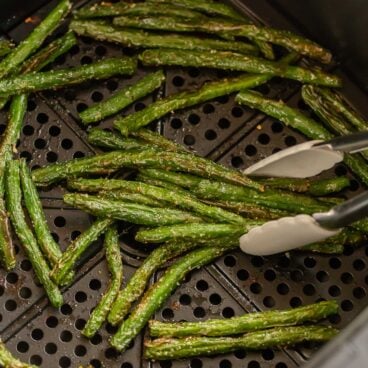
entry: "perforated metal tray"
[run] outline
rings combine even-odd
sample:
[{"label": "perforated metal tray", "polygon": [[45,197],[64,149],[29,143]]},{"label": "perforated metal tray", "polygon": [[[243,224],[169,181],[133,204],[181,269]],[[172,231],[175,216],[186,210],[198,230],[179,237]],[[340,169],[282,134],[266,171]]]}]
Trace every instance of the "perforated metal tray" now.
[{"label": "perforated metal tray", "polygon": [[[0,335],[10,349],[23,360],[44,367],[73,367],[90,364],[94,367],[108,367],[135,368],[149,366],[167,368],[189,367],[194,368],[209,367],[290,368],[302,365],[317,348],[305,345],[298,348],[278,351],[268,350],[252,353],[242,351],[212,358],[197,358],[172,362],[151,363],[141,359],[143,333],[124,354],[118,354],[108,346],[108,339],[115,328],[106,324],[90,342],[79,334],[91,310],[95,306],[107,284],[109,274],[98,241],[82,260],[76,283],[64,292],[65,304],[58,311],[48,306],[43,290],[37,283],[29,262],[24,256],[21,247],[17,247],[18,266],[8,274],[0,269]],[[203,320],[216,317],[228,318],[245,312],[278,308],[294,307],[324,299],[338,299],[342,311],[329,321],[339,328],[345,327],[367,304],[367,248],[354,249],[347,247],[343,256],[322,256],[310,254],[293,253],[289,259],[283,255],[265,258],[247,256],[238,251],[223,257],[211,265],[190,274],[154,318],[164,320]],[[254,111],[234,104],[234,96],[229,96],[189,109],[182,110],[158,122],[157,127],[166,136],[224,165],[243,168],[276,151],[304,140],[301,135],[278,122]],[[106,81],[86,83],[80,86],[31,96],[18,151],[20,157],[26,157],[31,167],[92,154],[97,151],[86,142],[86,131],[79,125],[77,113],[89,105],[109,96],[120,88],[147,73],[148,69],[141,69],[131,78],[112,78]],[[91,224],[91,219],[87,214],[65,207],[62,201],[63,187],[57,187],[40,193],[50,228],[63,249]],[[128,114],[142,108],[160,95],[165,95],[200,86],[206,81],[222,77],[227,73],[208,70],[168,68],[166,86],[155,95],[145,98],[122,112]],[[131,50],[85,38],[79,38],[79,45],[57,61],[52,68],[60,68],[88,63],[108,56],[131,55]],[[144,248],[136,245],[129,236],[129,228],[122,226],[120,230],[125,281],[129,279],[146,254]],[[258,89],[270,97],[279,98],[310,113],[301,101],[297,83],[276,79]],[[273,8],[250,1],[234,3],[255,19],[269,20],[274,26],[293,29],[293,25]],[[350,188],[344,193],[348,196],[360,190],[360,185],[341,164],[333,171],[323,173],[325,177],[347,173],[352,179]],[[9,36],[19,42],[33,28],[33,23],[21,23],[9,32]],[[356,101],[364,101],[365,96],[346,78],[346,95]],[[37,11],[33,19],[44,16],[56,2],[52,2]],[[4,131],[6,124],[6,112],[0,112],[0,134]],[[111,128],[112,119],[108,119],[99,126]],[[86,1],[79,1],[76,6],[82,5]],[[335,73],[344,74],[335,67]],[[153,277],[152,282],[158,278],[158,274]]]}]

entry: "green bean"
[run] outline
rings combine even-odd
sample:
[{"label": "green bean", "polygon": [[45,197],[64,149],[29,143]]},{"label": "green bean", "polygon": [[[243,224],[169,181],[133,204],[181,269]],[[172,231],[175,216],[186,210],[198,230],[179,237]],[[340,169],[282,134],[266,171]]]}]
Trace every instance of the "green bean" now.
[{"label": "green bean", "polygon": [[19,138],[24,118],[25,113],[27,109],[27,96],[23,95],[13,97],[10,107],[8,122],[6,129],[2,136],[2,140],[0,146],[0,157],[2,158],[0,162],[0,261],[4,268],[8,271],[15,267],[16,261],[9,226],[9,221],[4,198],[5,190],[5,167],[7,162],[12,159],[12,153]]},{"label": "green bean", "polygon": [[62,254],[58,244],[55,241],[50,233],[40,199],[38,196],[37,190],[31,178],[30,172],[25,161],[22,161],[20,165],[20,175],[24,199],[26,207],[31,219],[34,229],[38,245],[51,266],[54,266],[58,261]]},{"label": "green bean", "polygon": [[191,9],[207,14],[215,16],[221,16],[243,21],[247,19],[242,14],[234,9],[230,6],[226,4],[217,2],[210,0],[152,0],[148,0],[148,2],[152,2],[153,4],[162,3],[166,3]]},{"label": "green bean", "polygon": [[90,174],[106,174],[111,173],[123,167],[137,168],[150,167],[159,168],[164,168],[168,170],[175,170],[193,173],[205,177],[211,177],[261,190],[262,186],[250,179],[240,172],[233,169],[229,169],[204,158],[187,153],[163,151],[151,148],[149,149],[122,151],[115,151],[85,158],[71,160],[63,163],[56,163],[33,171],[33,179],[37,185],[48,185],[59,181],[63,179],[78,176],[84,176]]},{"label": "green bean", "polygon": [[130,135],[137,139],[141,139],[146,143],[160,148],[164,150],[175,152],[189,152],[185,147],[167,138],[156,132],[154,132],[148,129],[141,129],[131,132]]},{"label": "green bean", "polygon": [[139,193],[132,193],[129,191],[117,190],[112,191],[102,191],[98,193],[98,196],[104,198],[115,201],[130,202],[128,203],[142,204],[147,206],[156,207],[165,207],[165,205],[161,202]]},{"label": "green bean", "polygon": [[19,162],[11,160],[7,162],[7,170],[5,180],[5,188],[7,209],[14,229],[34,269],[36,275],[40,282],[44,287],[51,304],[55,307],[60,307],[64,301],[61,293],[56,284],[49,278],[49,268],[40,250],[32,232],[26,223],[21,203],[21,189],[19,171]]},{"label": "green bean", "polygon": [[103,219],[98,219],[92,224],[90,228],[80,235],[71,243],[51,271],[50,276],[54,282],[55,282],[59,285],[64,285],[68,280],[68,274],[72,271],[74,266],[76,262],[87,248],[89,247],[92,242],[96,241],[99,236],[106,231],[106,230],[114,221],[110,219],[105,219],[101,218]]},{"label": "green bean", "polygon": [[183,279],[187,273],[194,269],[201,267],[207,264],[235,247],[233,244],[226,246],[214,248],[212,247],[203,248],[193,251],[183,257],[167,269],[165,273],[144,295],[140,302],[127,319],[123,321],[118,330],[111,340],[111,345],[119,351],[124,351],[135,337],[142,329],[154,313],[158,310],[173,291]]},{"label": "green bean", "polygon": [[[123,118],[115,120],[114,124],[121,132],[124,136],[131,132],[135,131],[142,127],[147,125],[153,121],[162,117],[171,112],[187,107],[199,104],[215,98],[233,93],[245,89],[254,88],[270,80],[274,75],[271,74],[267,75],[246,75],[235,78],[226,79],[218,81],[206,83],[196,91],[185,91],[167,97],[157,101],[140,111]],[[295,61],[295,55],[289,54],[278,63],[282,65]]]},{"label": "green bean", "polygon": [[258,330],[263,330],[272,327],[292,326],[302,324],[306,322],[316,322],[338,312],[339,307],[338,302],[330,300],[286,310],[275,310],[262,312],[248,313],[238,317],[233,317],[229,319],[213,319],[201,322],[163,322],[152,320],[149,323],[149,333],[151,337],[175,337],[198,336],[226,336],[246,333]]},{"label": "green bean", "polygon": [[117,297],[121,286],[123,275],[123,267],[121,259],[120,249],[117,230],[115,226],[112,226],[106,231],[104,244],[108,266],[111,276],[111,280],[105,293],[96,307],[91,314],[82,332],[83,335],[89,338],[92,338],[106,319],[110,309]]},{"label": "green bean", "polygon": [[[324,102],[322,102],[321,97],[317,94],[315,89],[306,88],[302,88],[302,95],[303,99],[322,120],[326,125],[330,127],[335,131],[342,132],[341,128],[342,129],[346,122],[341,119],[339,119],[331,113],[331,110],[327,110],[324,105]],[[354,154],[354,155],[346,153],[344,156],[344,161],[351,170],[368,186],[368,168],[366,162],[360,154]],[[330,134],[329,139],[335,135]],[[310,138],[317,139],[311,135]]]},{"label": "green bean", "polygon": [[167,4],[152,4],[147,2],[137,3],[129,3],[125,2],[115,3],[105,3],[103,2],[98,4],[93,4],[92,6],[84,7],[74,13],[75,17],[79,19],[113,17],[121,15],[132,16],[142,16],[151,15],[155,16],[166,15],[171,17],[186,18],[196,20],[201,19],[202,15],[198,12],[173,5]]},{"label": "green bean", "polygon": [[30,55],[38,49],[46,38],[49,35],[57,28],[63,19],[71,9],[71,4],[69,0],[61,0],[58,4],[36,28],[31,32],[29,36],[25,39],[6,56],[0,63],[0,79],[2,79],[8,75]]},{"label": "green bean", "polygon": [[[55,40],[42,49],[38,52],[33,55],[22,64],[17,67],[12,71],[12,75],[23,74],[38,71],[54,61],[57,57],[65,53],[78,42],[72,32],[68,32],[63,36]],[[4,107],[8,99],[0,96],[0,110]]]},{"label": "green bean", "polygon": [[81,120],[84,125],[97,122],[111,115],[115,114],[129,105],[152,92],[156,89],[159,88],[165,79],[164,72],[160,70],[153,73],[148,74],[136,83],[121,90],[107,99],[88,108],[79,114]]},{"label": "green bean", "polygon": [[243,225],[223,224],[208,224],[206,223],[202,224],[198,223],[188,224],[180,224],[168,226],[161,226],[150,229],[142,229],[137,232],[135,238],[138,241],[144,243],[161,243],[169,241],[190,240],[194,241],[199,240],[209,240],[232,237],[236,239],[254,227],[264,223],[264,221],[249,220],[248,222]]},{"label": "green bean", "polygon": [[330,52],[319,45],[309,40],[287,31],[279,30],[268,27],[259,26],[226,20],[207,18],[197,22],[197,30],[206,33],[222,34],[245,37],[253,41],[258,41],[267,42],[284,47],[290,51],[318,60],[324,63],[330,63],[332,57]]},{"label": "green bean", "polygon": [[109,323],[116,325],[122,321],[128,313],[132,305],[144,292],[149,280],[153,273],[166,264],[170,260],[198,246],[196,242],[192,242],[170,243],[164,244],[153,250],[136,271],[128,282],[125,288],[120,291],[116,299],[112,305],[108,318]]},{"label": "green bean", "polygon": [[308,137],[314,139],[328,140],[334,136],[314,120],[304,115],[298,110],[287,106],[284,102],[272,100],[254,92],[247,91],[243,91],[236,96],[237,102],[257,109],[281,121],[287,125],[299,131]]},{"label": "green bean", "polygon": [[48,71],[46,72],[31,73],[11,78],[0,80],[0,96],[6,96],[43,90],[58,88],[70,85],[77,84],[93,79],[105,79],[115,75],[129,75],[133,74],[136,68],[136,61],[131,58],[109,58],[87,65],[65,69]]},{"label": "green bean", "polygon": [[128,150],[137,148],[141,148],[145,146],[145,143],[139,140],[132,138],[127,138],[115,133],[106,131],[102,129],[98,128],[93,128],[88,131],[87,141],[91,144],[99,147],[106,148],[112,150]]},{"label": "green bean", "polygon": [[222,50],[235,51],[244,54],[253,53],[257,50],[253,45],[242,42],[234,41],[230,41],[212,38],[199,38],[194,36],[178,34],[160,34],[146,32],[141,30],[117,27],[110,24],[104,21],[86,20],[73,20],[70,24],[70,28],[78,34],[103,41],[113,42],[131,47],[155,48],[168,47],[180,50],[197,50],[201,51],[208,50]]},{"label": "green bean", "polygon": [[295,178],[270,178],[257,180],[261,183],[267,187],[272,188],[289,190],[290,191],[300,193],[307,193],[314,196],[321,196],[328,195],[334,193],[336,193],[350,186],[350,180],[346,177],[342,176],[328,179],[324,179],[310,180],[305,178],[301,179]]},{"label": "green bean", "polygon": [[339,77],[324,72],[316,69],[312,70],[296,66],[281,66],[278,62],[270,61],[250,55],[243,55],[233,52],[234,50],[221,51],[213,50],[204,50],[200,51],[194,50],[175,50],[162,48],[143,51],[139,56],[140,61],[147,66],[170,66],[174,65],[188,67],[204,67],[229,70],[241,71],[260,74],[272,74],[275,76],[296,80],[303,83],[322,85],[332,87],[341,87],[341,81]]},{"label": "green bean", "polygon": [[340,114],[351,124],[359,131],[364,131],[368,129],[368,122],[363,119],[352,107],[348,105],[338,93],[332,90],[323,88],[325,89],[319,89],[318,91],[323,98],[331,105],[336,112]]},{"label": "green bean", "polygon": [[202,217],[214,220],[218,222],[232,223],[239,224],[243,224],[245,220],[240,216],[216,207],[204,204],[197,200],[194,196],[180,192],[173,192],[170,190],[135,181],[130,181],[114,179],[76,179],[68,181],[68,187],[81,191],[89,192],[110,191],[122,189],[129,192],[143,194],[155,200],[155,199],[182,209],[190,211],[197,214]]},{"label": "green bean", "polygon": [[4,343],[0,341],[0,366],[4,367],[5,368],[36,368],[38,367],[34,365],[30,365],[26,363],[22,362],[12,355],[12,354],[6,347]]},{"label": "green bean", "polygon": [[166,225],[191,222],[199,222],[203,221],[201,218],[190,213],[174,209],[163,208],[159,208],[133,203],[129,203],[122,201],[116,201],[86,194],[64,194],[64,202],[72,206],[83,210],[96,216],[101,216],[130,222],[135,224],[151,226],[158,226],[162,224]]},{"label": "green bean", "polygon": [[145,341],[145,350],[144,355],[146,359],[158,360],[162,360],[186,358],[195,356],[212,355],[228,353],[241,349],[250,350],[260,350],[270,348],[293,346],[307,341],[320,343],[328,341],[337,335],[339,331],[329,326],[329,327],[314,325],[308,326],[279,327],[261,331],[251,332],[239,337],[189,337],[178,339],[163,338],[150,341]]},{"label": "green bean", "polygon": [[0,57],[6,56],[9,52],[11,52],[14,47],[14,45],[11,41],[4,39],[0,39]]}]

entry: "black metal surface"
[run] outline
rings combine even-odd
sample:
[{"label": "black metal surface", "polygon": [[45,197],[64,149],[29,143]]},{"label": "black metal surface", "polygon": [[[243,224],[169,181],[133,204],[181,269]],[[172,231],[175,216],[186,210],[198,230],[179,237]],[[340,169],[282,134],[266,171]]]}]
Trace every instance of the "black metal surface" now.
[{"label": "black metal surface", "polygon": [[[167,368],[186,367],[196,368],[209,367],[289,368],[299,366],[315,351],[315,347],[301,346],[296,349],[250,353],[238,352],[222,356],[152,364],[141,359],[142,336],[136,339],[134,345],[122,356],[108,347],[108,338],[114,330],[109,326],[104,326],[96,337],[90,341],[80,336],[80,331],[91,309],[95,306],[107,284],[108,274],[102,252],[97,244],[91,250],[93,257],[78,271],[78,280],[64,294],[66,303],[59,311],[48,306],[43,291],[34,281],[34,276],[20,249],[17,269],[8,275],[0,269],[0,335],[10,349],[23,360],[46,367],[59,367],[64,368],[90,364],[94,367],[109,367],[134,368],[150,366]],[[293,307],[323,299],[337,298],[342,311],[330,321],[339,328],[346,326],[368,302],[366,290],[368,284],[366,247],[356,249],[346,248],[343,256],[323,256],[299,253],[262,258],[248,256],[238,251],[223,257],[212,265],[192,273],[185,283],[179,287],[155,317],[164,320],[203,320],[207,318],[222,317],[226,318],[249,311]],[[233,95],[173,114],[160,124],[163,133],[201,154],[226,165],[243,168],[276,151],[304,140],[302,136],[279,122],[234,103]],[[78,122],[77,112],[112,93],[148,71],[142,69],[132,78],[113,78],[107,81],[90,83],[60,91],[33,95],[30,100],[26,121],[18,150],[20,156],[27,158],[32,166],[93,154],[95,149],[86,144],[86,133]],[[61,198],[64,189],[58,187],[41,193],[49,225],[63,248],[92,222],[90,217],[80,211],[64,208]],[[79,45],[55,63],[57,68],[86,63],[108,56],[130,54],[131,50],[79,37]],[[166,87],[157,93],[166,94],[199,86],[207,80],[221,77],[225,74],[207,70],[172,68],[166,70],[167,78]],[[309,113],[301,101],[297,83],[275,79],[259,89],[270,97],[285,99],[292,106],[298,106]],[[122,228],[121,244],[126,282],[145,254],[126,234],[129,229]],[[259,3],[250,6],[244,1],[241,8],[249,13],[255,12],[268,23],[285,28],[292,28],[288,21],[270,8],[259,9]],[[352,83],[347,80],[345,92],[351,101],[363,101],[367,97]],[[22,23],[8,34],[17,41],[25,37],[32,25]],[[125,110],[124,114],[138,110],[158,96],[150,96]],[[345,174],[346,170],[342,165],[322,174],[324,177]],[[352,180],[351,189],[346,191],[347,197],[360,190],[360,184],[348,173]],[[6,112],[0,113],[0,133],[4,130],[6,123]],[[108,119],[100,125],[109,128],[113,119]],[[42,8],[38,14],[44,14],[46,9]]]}]

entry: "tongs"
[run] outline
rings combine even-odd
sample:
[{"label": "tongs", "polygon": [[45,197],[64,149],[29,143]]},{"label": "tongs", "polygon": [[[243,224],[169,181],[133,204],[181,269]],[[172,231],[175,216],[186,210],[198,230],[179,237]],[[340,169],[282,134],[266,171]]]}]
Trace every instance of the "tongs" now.
[{"label": "tongs", "polygon": [[[363,193],[334,207],[330,211],[322,213],[315,213],[311,215],[302,214],[291,217],[285,217],[265,223],[252,229],[240,238],[240,247],[245,253],[263,256],[283,252],[309,244],[319,242],[339,233],[343,227],[368,216],[368,191]],[[368,148],[368,132],[362,132],[325,141],[311,141],[294,146],[272,155],[245,170],[245,174],[253,176],[263,176],[304,178],[316,175],[323,171],[332,167],[344,159],[344,153],[355,153]]]}]

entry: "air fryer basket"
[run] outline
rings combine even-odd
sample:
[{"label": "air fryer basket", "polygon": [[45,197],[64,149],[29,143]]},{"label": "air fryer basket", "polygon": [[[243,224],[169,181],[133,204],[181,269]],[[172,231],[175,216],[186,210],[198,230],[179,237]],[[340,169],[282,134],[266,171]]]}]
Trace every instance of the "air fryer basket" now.
[{"label": "air fryer basket", "polygon": [[[290,368],[303,365],[307,358],[316,351],[316,347],[303,345],[296,349],[268,350],[253,353],[241,351],[211,358],[197,358],[170,362],[152,363],[142,359],[142,334],[124,354],[117,354],[108,344],[108,339],[115,328],[106,324],[90,342],[80,334],[91,309],[95,306],[106,286],[109,276],[99,241],[90,250],[81,264],[76,281],[64,294],[66,303],[58,311],[48,305],[42,287],[36,283],[33,271],[20,246],[17,249],[18,266],[10,274],[0,269],[0,335],[10,349],[21,359],[43,367],[76,367],[80,364],[96,367],[124,368],[153,367],[172,368],[187,367],[195,368],[208,367]],[[191,273],[154,317],[161,320],[184,320],[197,321],[218,317],[228,318],[245,312],[293,307],[331,298],[338,300],[342,312],[329,321],[338,328],[344,328],[367,304],[366,288],[368,283],[367,262],[368,248],[355,249],[347,247],[342,256],[324,256],[307,253],[295,253],[264,258],[248,256],[238,251],[223,257],[210,266]],[[276,151],[303,141],[302,136],[284,125],[253,110],[236,105],[232,95],[172,114],[157,124],[157,128],[166,136],[219,163],[241,169]],[[86,142],[86,132],[78,123],[77,112],[107,96],[148,71],[141,68],[132,78],[112,78],[106,81],[92,82],[58,91],[32,95],[29,100],[28,110],[18,150],[19,156],[27,158],[31,167],[92,154],[97,151]],[[40,193],[51,230],[63,248],[90,225],[92,219],[85,213],[65,206],[62,201],[63,188],[57,187]],[[81,37],[78,46],[56,61],[54,69],[89,63],[104,57],[131,54],[132,50]],[[227,76],[221,71],[192,69],[168,68],[166,86],[153,98],[200,86],[207,80]],[[298,83],[274,78],[271,82],[260,87],[260,91],[270,97],[283,100],[310,113],[301,100]],[[121,226],[121,246],[124,263],[124,276],[127,281],[145,256],[145,249],[133,242],[129,235],[129,227]],[[54,5],[55,0],[37,11],[28,22],[20,24],[9,32],[9,36],[18,42],[33,28],[33,20],[43,16]],[[352,179],[350,188],[344,193],[348,196],[361,190],[360,185],[342,164],[323,174],[323,178],[346,174]],[[259,7],[257,16],[270,20],[276,27],[293,28],[275,9],[268,13],[266,8]],[[126,110],[126,114],[141,109],[152,101],[151,95]],[[6,124],[6,111],[0,113],[0,132],[4,131]],[[347,85],[354,89],[354,98],[361,99],[365,97],[347,80]],[[254,8],[243,5],[241,9],[254,18]],[[99,126],[110,127],[112,119],[108,119]],[[160,272],[153,277],[152,282],[159,277]],[[87,2],[79,1],[78,6]],[[334,72],[343,73],[335,68]]]}]

